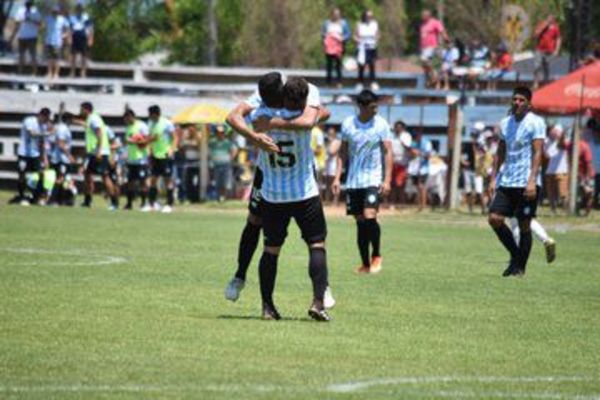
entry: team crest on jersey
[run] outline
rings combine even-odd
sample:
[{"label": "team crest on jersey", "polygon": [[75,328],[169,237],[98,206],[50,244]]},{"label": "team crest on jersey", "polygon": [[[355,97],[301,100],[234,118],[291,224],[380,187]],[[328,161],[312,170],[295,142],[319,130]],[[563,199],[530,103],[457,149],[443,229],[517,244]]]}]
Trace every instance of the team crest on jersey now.
[{"label": "team crest on jersey", "polygon": [[374,194],[370,194],[368,197],[368,202],[372,204],[376,202],[376,196]]},{"label": "team crest on jersey", "polygon": [[525,207],[523,211],[524,215],[530,215],[531,211],[530,207],[528,206],[526,207]]}]

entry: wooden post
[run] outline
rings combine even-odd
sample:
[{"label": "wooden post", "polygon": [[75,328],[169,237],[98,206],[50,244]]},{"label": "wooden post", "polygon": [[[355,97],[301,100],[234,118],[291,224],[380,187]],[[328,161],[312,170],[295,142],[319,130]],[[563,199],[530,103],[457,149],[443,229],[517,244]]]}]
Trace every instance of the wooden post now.
[{"label": "wooden post", "polygon": [[574,122],[573,137],[571,143],[572,143],[571,154],[571,159],[569,200],[569,210],[572,215],[576,215],[577,192],[578,184],[577,180],[578,176],[579,146],[581,131],[581,115],[583,107],[583,97],[585,86],[585,75],[582,75],[582,78],[580,90],[580,103],[578,112]]},{"label": "wooden post", "polygon": [[457,100],[449,104],[449,121],[448,144],[448,152],[450,156],[449,161],[449,177],[446,182],[449,182],[448,193],[448,205],[450,209],[454,210],[459,208],[460,204],[460,200],[458,196],[458,185],[460,169],[460,163],[462,148],[463,112]]},{"label": "wooden post", "polygon": [[200,181],[199,186],[199,195],[200,201],[205,201],[208,184],[209,177],[208,164],[208,142],[210,131],[208,124],[204,124],[202,134],[200,140],[199,174]]}]

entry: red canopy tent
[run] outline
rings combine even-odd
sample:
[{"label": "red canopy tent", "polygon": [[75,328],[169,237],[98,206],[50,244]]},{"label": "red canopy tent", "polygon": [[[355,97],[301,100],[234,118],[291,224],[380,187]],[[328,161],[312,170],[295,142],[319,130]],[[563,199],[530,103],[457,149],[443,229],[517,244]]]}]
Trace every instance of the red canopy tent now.
[{"label": "red canopy tent", "polygon": [[549,84],[534,92],[533,97],[533,108],[540,113],[553,114],[574,114],[589,109],[596,110],[600,110],[600,61],[581,68],[564,77]]},{"label": "red canopy tent", "polygon": [[573,142],[571,157],[570,190],[569,207],[572,214],[576,213],[577,181],[577,168],[578,164],[581,121],[581,114],[589,109],[595,115],[600,114],[600,61],[581,68],[562,78],[549,84],[534,92],[532,101],[533,109],[542,114],[578,114],[574,123]]}]

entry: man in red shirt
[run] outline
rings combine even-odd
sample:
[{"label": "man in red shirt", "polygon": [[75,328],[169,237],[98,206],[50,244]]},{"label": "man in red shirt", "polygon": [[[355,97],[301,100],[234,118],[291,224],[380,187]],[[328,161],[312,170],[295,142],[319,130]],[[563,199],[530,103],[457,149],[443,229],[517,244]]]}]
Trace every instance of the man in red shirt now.
[{"label": "man in red shirt", "polygon": [[427,86],[434,87],[437,83],[438,78],[436,72],[433,70],[432,65],[434,58],[439,57],[438,50],[441,41],[440,38],[446,41],[450,41],[442,22],[439,20],[433,17],[430,10],[422,10],[421,23],[419,30],[420,34],[420,60],[426,76]]},{"label": "man in red shirt", "polygon": [[561,36],[558,24],[554,15],[550,15],[536,27],[534,35],[536,44],[535,53],[534,87],[538,87],[540,70],[543,70],[543,80],[548,82],[549,76],[549,57],[558,55],[561,47]]}]

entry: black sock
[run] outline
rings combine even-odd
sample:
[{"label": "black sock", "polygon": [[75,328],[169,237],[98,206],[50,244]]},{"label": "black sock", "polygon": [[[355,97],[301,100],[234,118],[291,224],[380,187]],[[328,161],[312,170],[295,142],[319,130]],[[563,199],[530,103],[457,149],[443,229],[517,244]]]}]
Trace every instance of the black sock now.
[{"label": "black sock", "polygon": [[365,220],[361,221],[362,220],[357,220],[357,243],[361,258],[362,262],[362,265],[366,266],[370,266],[369,247],[369,233],[367,224]]},{"label": "black sock", "polygon": [[265,252],[263,252],[259,265],[259,276],[261,296],[263,303],[274,307],[273,298],[273,294],[277,272],[277,266],[278,256]]},{"label": "black sock", "polygon": [[127,192],[127,203],[126,207],[131,208],[133,203],[134,197],[134,190],[132,189],[128,189]]},{"label": "black sock", "polygon": [[526,266],[532,246],[532,234],[531,230],[524,231],[526,230],[521,229],[520,232],[519,248],[518,265],[522,270],[525,270]]},{"label": "black sock", "polygon": [[24,199],[25,195],[26,185],[26,183],[24,179],[18,181],[17,185],[19,196],[20,199]]},{"label": "black sock", "polygon": [[89,206],[91,205],[92,201],[92,195],[90,194],[85,194],[84,199],[84,205]]},{"label": "black sock", "polygon": [[141,207],[144,207],[146,204],[148,193],[147,191],[142,191],[140,197],[141,195]]},{"label": "black sock", "polygon": [[315,300],[323,302],[324,294],[328,284],[328,275],[326,255],[326,250],[323,248],[309,248],[309,275],[312,281],[313,287],[313,295]]},{"label": "black sock", "polygon": [[518,256],[519,250],[510,229],[506,224],[502,223],[499,228],[494,228],[494,232],[495,232],[500,241],[509,252],[511,256],[511,261],[516,260],[517,256]]},{"label": "black sock", "polygon": [[111,199],[111,203],[113,207],[118,208],[119,206],[119,197],[117,196],[112,196]]},{"label": "black sock", "polygon": [[54,186],[50,194],[50,196],[48,200],[49,203],[54,203],[61,204],[60,198],[62,193],[62,186],[60,185],[54,185]]},{"label": "black sock", "polygon": [[380,257],[380,247],[381,229],[379,224],[376,219],[367,219],[365,222],[367,223],[369,231],[369,236],[370,242],[372,246],[372,257]]},{"label": "black sock", "polygon": [[260,225],[255,225],[248,222],[244,228],[240,239],[238,251],[238,268],[235,274],[236,277],[245,281],[246,277],[246,273],[254,253],[258,245],[260,235],[261,227]]},{"label": "black sock", "polygon": [[174,202],[174,190],[172,189],[167,189],[167,204],[170,206],[172,206]]},{"label": "black sock", "polygon": [[157,188],[155,187],[151,187],[149,190],[149,201],[151,206],[153,206],[155,203],[157,199],[157,193],[158,195]]}]

